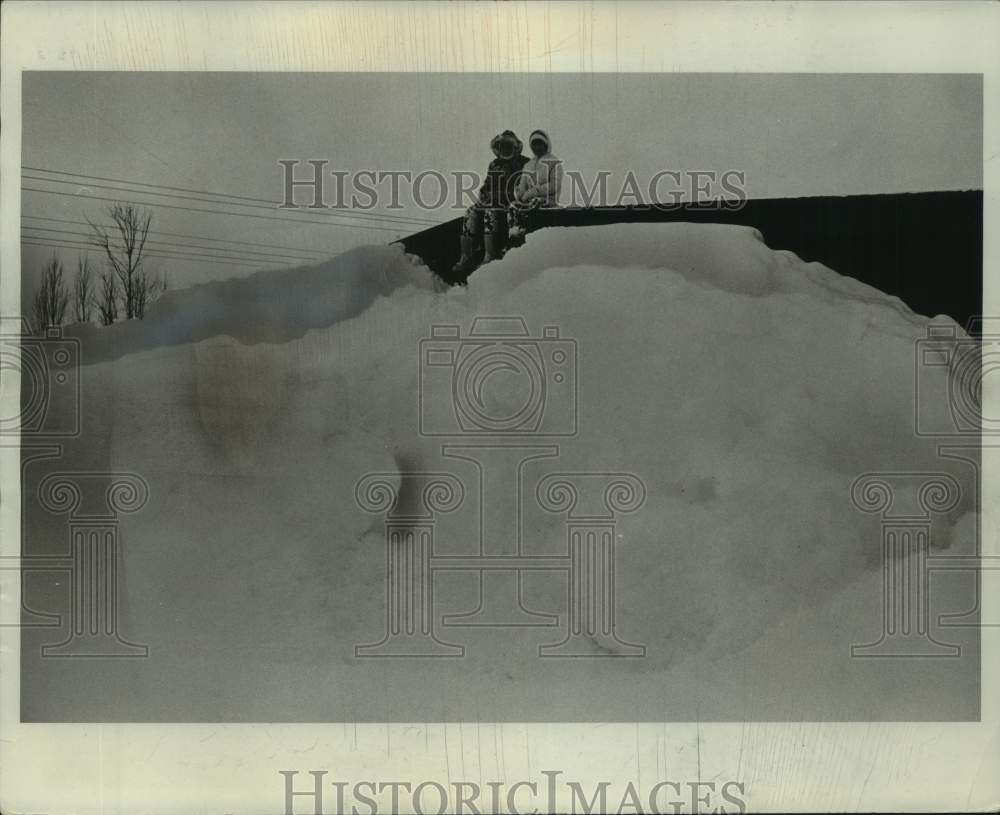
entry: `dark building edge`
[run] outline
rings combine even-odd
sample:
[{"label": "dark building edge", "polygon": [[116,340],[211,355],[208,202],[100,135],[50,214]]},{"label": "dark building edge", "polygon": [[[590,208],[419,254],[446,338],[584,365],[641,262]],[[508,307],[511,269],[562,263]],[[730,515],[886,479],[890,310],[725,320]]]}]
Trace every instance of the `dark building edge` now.
[{"label": "dark building edge", "polygon": [[[946,313],[963,326],[983,312],[983,194],[981,190],[747,200],[739,210],[684,204],[667,209],[647,206],[566,208],[538,213],[537,229],[552,226],[572,227],[631,222],[693,222],[749,226],[758,230],[771,249],[792,251],[805,261],[817,261],[844,275],[850,276],[901,299],[915,312],[929,316]],[[397,240],[449,284],[464,284],[465,278],[453,276],[450,271],[458,257],[459,218]]]}]

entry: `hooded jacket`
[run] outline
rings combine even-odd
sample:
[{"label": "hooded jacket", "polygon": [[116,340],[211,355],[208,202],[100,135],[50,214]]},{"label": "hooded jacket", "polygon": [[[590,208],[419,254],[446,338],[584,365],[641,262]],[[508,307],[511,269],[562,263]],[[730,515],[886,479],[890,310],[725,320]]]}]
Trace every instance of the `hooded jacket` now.
[{"label": "hooded jacket", "polygon": [[517,200],[528,203],[537,199],[541,206],[558,206],[563,174],[562,162],[551,151],[551,140],[545,131],[535,129],[529,138],[529,146],[533,140],[540,139],[545,142],[546,151],[542,156],[529,159],[523,169],[517,190]]},{"label": "hooded jacket", "polygon": [[[513,199],[520,173],[529,160],[523,153],[523,144],[511,130],[506,130],[492,138],[490,145],[495,157],[488,167],[486,177],[479,191],[477,202],[480,207],[505,208]],[[500,142],[505,137],[511,139],[515,144],[515,153],[512,157],[505,159],[500,156]]]}]

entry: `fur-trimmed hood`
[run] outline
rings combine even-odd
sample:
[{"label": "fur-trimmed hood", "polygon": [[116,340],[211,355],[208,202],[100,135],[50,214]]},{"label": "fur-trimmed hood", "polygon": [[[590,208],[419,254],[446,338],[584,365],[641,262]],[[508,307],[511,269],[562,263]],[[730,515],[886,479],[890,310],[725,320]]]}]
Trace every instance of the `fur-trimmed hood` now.
[{"label": "fur-trimmed hood", "polygon": [[508,129],[494,136],[490,143],[491,150],[498,159],[500,155],[499,147],[502,139],[509,138],[515,143],[515,155],[520,155],[523,151],[523,144],[513,131]]}]

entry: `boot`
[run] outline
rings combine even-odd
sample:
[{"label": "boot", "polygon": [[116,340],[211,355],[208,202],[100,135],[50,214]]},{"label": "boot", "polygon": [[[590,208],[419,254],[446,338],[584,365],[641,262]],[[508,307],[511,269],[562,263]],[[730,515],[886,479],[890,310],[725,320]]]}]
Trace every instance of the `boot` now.
[{"label": "boot", "polygon": [[484,244],[485,248],[483,264],[503,258],[506,241],[506,235],[495,232],[484,235]]},{"label": "boot", "polygon": [[509,231],[508,238],[508,248],[515,247],[519,247],[524,245],[526,241],[525,231],[520,227],[514,227]]},{"label": "boot", "polygon": [[452,268],[452,273],[457,274],[462,274],[467,273],[473,270],[475,266],[474,258],[476,246],[476,237],[462,234],[460,237],[460,246],[461,254],[459,260]]}]

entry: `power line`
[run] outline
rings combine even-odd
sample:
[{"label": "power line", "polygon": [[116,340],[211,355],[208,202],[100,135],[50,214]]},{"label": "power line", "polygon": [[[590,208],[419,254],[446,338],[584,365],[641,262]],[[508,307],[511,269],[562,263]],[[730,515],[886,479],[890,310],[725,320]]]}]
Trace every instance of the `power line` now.
[{"label": "power line", "polygon": [[293,219],[220,210],[209,210],[156,202],[156,203],[129,200],[118,197],[91,196],[54,190],[49,190],[22,186],[21,191],[42,193],[70,197],[75,199],[92,200],[131,204],[141,206],[171,209],[205,214],[252,218],[280,222],[288,224],[301,224],[305,223],[339,227],[349,226],[353,228],[389,232],[397,235],[404,230],[366,224],[346,224],[310,219]]},{"label": "power line", "polygon": [[[137,193],[143,195],[152,195],[209,204],[227,204],[231,206],[239,206],[270,211],[274,211],[277,207],[256,204],[222,201],[151,190],[138,190],[109,185],[97,184],[88,182],[85,187],[109,190],[117,190],[128,193]],[[377,223],[383,223],[396,222],[397,219],[381,219],[371,216],[348,212],[328,213],[322,213],[331,218],[337,217],[354,218],[361,220],[371,220]],[[47,183],[74,184],[73,181],[29,175],[22,175],[22,179]],[[411,228],[419,222],[400,221],[402,225]],[[300,209],[285,209],[290,214],[299,213]],[[147,206],[160,206],[160,203],[151,203]],[[361,224],[343,224],[353,226],[361,226]],[[318,215],[319,210],[310,210]]]},{"label": "power line", "polygon": [[[187,243],[181,243],[177,241],[161,241],[153,239],[148,239],[145,244],[160,244],[169,246],[176,245],[190,249],[196,249],[214,252],[229,252],[242,255],[253,255],[271,258],[276,260],[316,262],[316,258],[301,256],[282,255],[270,253],[233,249],[228,247],[224,248],[193,246]],[[91,237],[93,233],[38,226],[24,225],[21,229],[67,234],[84,237]],[[100,245],[92,244],[96,249],[100,249]]]},{"label": "power line", "polygon": [[[314,250],[302,247],[295,247],[240,240],[221,239],[204,236],[183,234],[150,229],[149,234],[168,236],[182,238],[190,240],[198,240],[219,243],[235,243],[245,246],[251,246],[312,254],[326,258],[336,254],[333,250]],[[28,219],[56,223],[61,223],[82,226],[90,226],[89,222],[83,221],[22,214],[22,219]],[[112,225],[107,225],[106,228],[116,228]]]},{"label": "power line", "polygon": [[[69,176],[79,178],[127,184],[133,186],[145,186],[160,189],[226,198],[270,205],[266,208],[274,208],[279,206],[280,202],[262,198],[163,185],[146,182],[83,174],[21,165],[23,170]],[[379,218],[410,223],[422,223],[430,225],[437,225],[440,221],[410,216],[398,216],[385,213],[361,213],[343,212],[338,214],[347,217],[364,217]],[[55,180],[53,179],[36,179],[40,180]]]},{"label": "power line", "polygon": [[[205,191],[119,179],[31,167],[21,167],[25,170],[99,181],[106,181],[134,186],[143,186],[176,192],[158,192],[151,190],[123,190],[127,192],[162,196],[204,203],[225,203],[209,199],[177,194],[183,192],[229,199],[236,205],[259,209],[273,210],[279,207],[280,202],[264,199],[218,192]],[[436,225],[439,221],[409,216],[398,216],[376,212],[360,213],[344,211],[324,213],[332,217],[340,217],[402,223],[408,226],[420,224],[427,225]],[[33,176],[22,173],[23,179],[53,183],[71,184],[76,182],[61,179]],[[102,189],[121,190],[121,187],[87,182],[87,186]],[[286,211],[297,212],[297,209],[286,209]]]},{"label": "power line", "polygon": [[[170,261],[182,260],[190,263],[204,265],[214,265],[219,264],[243,268],[262,269],[273,265],[259,260],[245,260],[235,261],[218,258],[181,257],[168,253],[151,250],[143,254],[151,259]],[[36,241],[26,239],[21,242],[26,246],[32,246],[41,248],[75,250],[83,250],[88,247],[78,244],[70,243],[57,240],[40,239]]]},{"label": "power line", "polygon": [[[219,256],[207,256],[179,254],[169,250],[151,249],[143,253],[147,257],[169,260],[184,260],[198,263],[219,262],[227,265],[248,266],[272,266],[275,265],[264,260],[248,259],[230,259]],[[66,238],[47,238],[41,237],[33,238],[29,236],[23,239],[22,243],[26,245],[54,247],[81,250],[85,250],[91,247],[81,242],[76,242]]]},{"label": "power line", "polygon": [[[274,264],[264,260],[235,258],[227,256],[206,256],[190,254],[183,254],[172,250],[150,249],[142,254],[169,260],[181,259],[201,263],[208,262],[242,266],[273,266]],[[22,238],[21,244],[49,248],[84,249],[94,249],[93,245],[67,238],[50,238],[29,236]]]},{"label": "power line", "polygon": [[[214,252],[227,252],[243,255],[253,255],[277,259],[301,261],[315,261],[315,258],[300,256],[283,255],[272,253],[258,252],[250,250],[241,250],[230,247],[221,248],[197,246],[177,241],[162,241],[154,239],[147,239],[146,245],[159,244],[170,246],[177,246]],[[92,233],[37,226],[24,225],[21,230],[30,230],[68,234],[87,238],[91,237]],[[97,244],[91,244],[96,249],[102,248]]]}]

